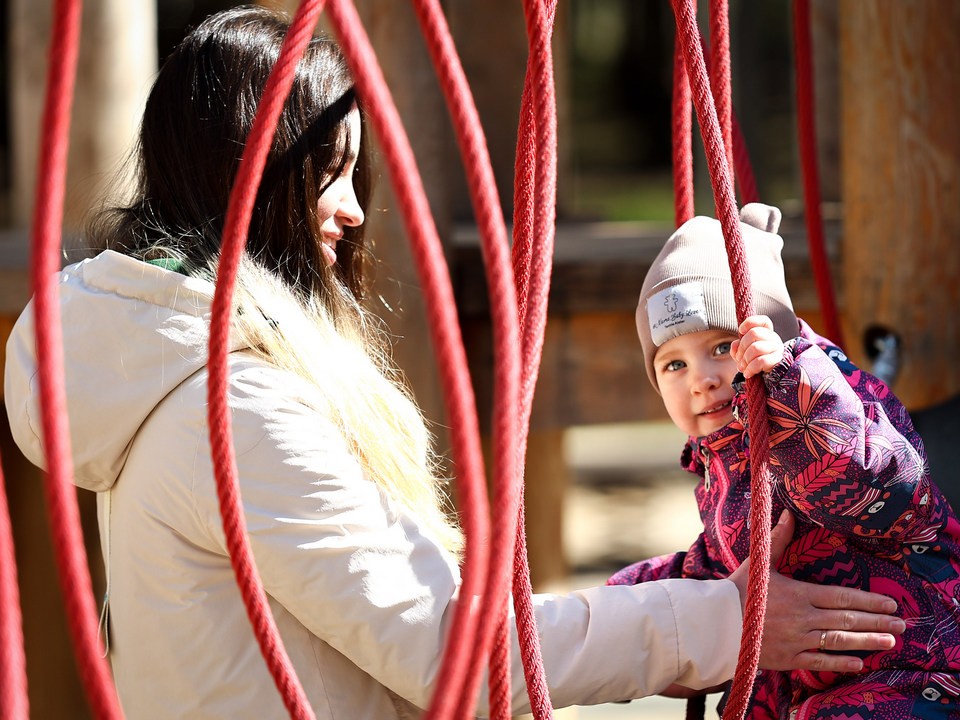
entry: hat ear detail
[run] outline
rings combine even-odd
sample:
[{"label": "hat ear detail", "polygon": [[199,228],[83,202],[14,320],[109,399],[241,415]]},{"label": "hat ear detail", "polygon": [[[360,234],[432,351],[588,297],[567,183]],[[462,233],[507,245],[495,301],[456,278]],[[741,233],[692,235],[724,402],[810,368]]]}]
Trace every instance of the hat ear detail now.
[{"label": "hat ear detail", "polygon": [[775,207],[760,203],[751,203],[744,205],[740,212],[740,221],[767,233],[777,233],[779,228],[782,217],[781,211]]}]

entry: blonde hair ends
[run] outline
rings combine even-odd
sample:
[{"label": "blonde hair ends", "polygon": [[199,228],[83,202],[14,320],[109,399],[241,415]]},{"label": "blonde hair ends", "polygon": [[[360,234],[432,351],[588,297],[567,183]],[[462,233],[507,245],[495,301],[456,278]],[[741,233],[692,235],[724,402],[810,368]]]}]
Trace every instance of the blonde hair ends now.
[{"label": "blonde hair ends", "polygon": [[381,321],[364,309],[338,281],[330,284],[343,290],[330,303],[340,306],[335,310],[315,302],[309,306],[295,296],[274,274],[245,258],[238,273],[234,330],[255,353],[272,365],[297,375],[316,391],[315,409],[324,413],[337,425],[368,477],[415,516],[425,530],[446,549],[458,557],[464,544],[462,534],[451,516],[449,499],[442,491],[430,435],[420,411],[408,393],[384,348],[387,346]]}]

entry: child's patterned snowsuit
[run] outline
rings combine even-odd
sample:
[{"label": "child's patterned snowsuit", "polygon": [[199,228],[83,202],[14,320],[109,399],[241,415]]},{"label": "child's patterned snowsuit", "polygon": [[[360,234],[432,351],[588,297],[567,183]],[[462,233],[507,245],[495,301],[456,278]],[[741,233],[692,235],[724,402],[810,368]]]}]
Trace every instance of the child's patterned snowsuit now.
[{"label": "child's patterned snowsuit", "polygon": [[[885,594],[895,599],[908,628],[891,651],[864,653],[865,671],[858,675],[803,671],[760,674],[748,718],[817,718],[895,720],[910,718],[960,718],[960,524],[939,489],[931,483],[922,443],[905,409],[883,382],[850,364],[844,354],[801,322],[801,336],[787,343],[783,361],[765,376],[770,420],[770,470],[774,485],[773,519],[787,506],[796,516],[796,532],[779,565],[779,571],[800,580],[854,587]],[[701,477],[695,492],[705,530],[688,551],[640,562],[619,571],[608,584],[632,584],[669,577],[726,578],[748,556],[750,487],[747,436],[742,425],[736,421],[704,438],[690,438],[682,453],[682,466]],[[736,396],[737,417],[747,417],[743,391]]]}]

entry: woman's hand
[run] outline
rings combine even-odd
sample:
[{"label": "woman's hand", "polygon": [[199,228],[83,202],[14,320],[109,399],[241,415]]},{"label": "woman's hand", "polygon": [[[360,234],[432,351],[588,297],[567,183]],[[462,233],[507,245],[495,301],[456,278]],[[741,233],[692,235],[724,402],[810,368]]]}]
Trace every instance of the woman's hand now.
[{"label": "woman's hand", "polygon": [[[903,620],[891,615],[897,608],[896,602],[887,596],[847,587],[817,585],[790,579],[775,571],[771,571],[760,661],[760,668],[775,670],[806,669],[818,671],[860,672],[864,662],[857,657],[820,651],[869,651],[890,649],[896,644],[895,635],[901,634],[906,628]],[[771,534],[771,567],[775,568],[794,533],[794,518],[785,510]],[[740,590],[741,604],[745,607],[749,563],[745,562],[730,577]]]},{"label": "woman's hand", "polygon": [[731,354],[737,364],[738,370],[747,378],[773,369],[783,359],[784,347],[783,341],[773,328],[773,324],[769,317],[756,314],[745,319],[738,329],[741,339],[731,342]]}]

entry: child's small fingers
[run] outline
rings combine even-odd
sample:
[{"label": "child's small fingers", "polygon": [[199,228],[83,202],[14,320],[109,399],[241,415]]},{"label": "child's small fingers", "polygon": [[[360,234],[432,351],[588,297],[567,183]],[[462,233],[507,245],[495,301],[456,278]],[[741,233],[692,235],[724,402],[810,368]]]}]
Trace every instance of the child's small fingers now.
[{"label": "child's small fingers", "polygon": [[769,317],[762,315],[754,315],[746,318],[740,325],[738,329],[739,334],[742,336],[754,328],[765,328],[771,330],[773,329],[773,324]]},{"label": "child's small fingers", "polygon": [[781,355],[774,352],[757,355],[744,363],[744,367],[741,371],[745,377],[749,377],[772,370],[780,361]]},{"label": "child's small fingers", "polygon": [[759,357],[769,354],[776,349],[773,343],[764,339],[760,339],[748,344],[747,344],[742,353],[742,359],[745,363],[749,363]]},{"label": "child's small fingers", "polygon": [[745,365],[741,371],[745,378],[749,378],[763,371],[758,362],[759,361],[755,360],[745,364]]}]

